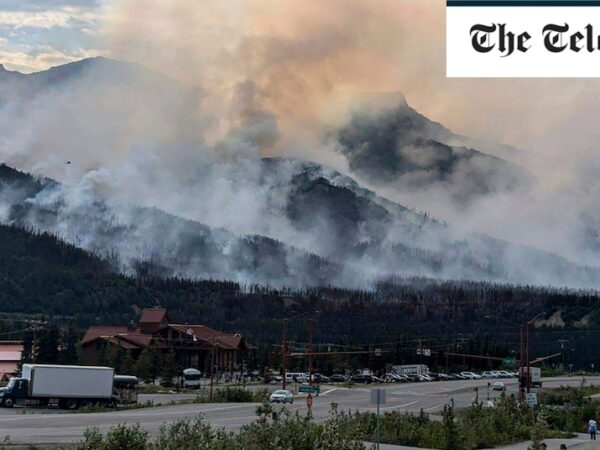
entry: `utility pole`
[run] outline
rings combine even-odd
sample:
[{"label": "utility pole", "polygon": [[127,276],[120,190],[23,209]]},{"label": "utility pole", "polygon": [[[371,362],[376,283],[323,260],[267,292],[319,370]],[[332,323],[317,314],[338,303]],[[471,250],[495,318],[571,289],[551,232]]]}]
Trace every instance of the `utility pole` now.
[{"label": "utility pole", "polygon": [[525,374],[524,367],[525,363],[524,342],[524,326],[522,323],[520,326],[520,352],[519,375],[519,401],[522,403],[524,400]]},{"label": "utility pole", "polygon": [[212,342],[210,359],[211,357],[211,366],[210,371],[211,369],[210,384],[210,388],[209,397],[211,403],[213,399],[213,386],[214,382],[215,366],[215,346],[214,342]]},{"label": "utility pole", "polygon": [[282,380],[282,390],[286,390],[286,361],[288,349],[287,348],[287,343],[288,323],[288,319],[283,319],[282,326],[283,326],[282,337],[282,347],[281,345],[282,350],[281,363],[282,368],[281,372]]},{"label": "utility pole", "polygon": [[565,353],[565,343],[569,342],[568,340],[564,339],[560,339],[557,341],[561,344],[562,362],[563,370],[567,369],[566,368]]},{"label": "utility pole", "polygon": [[313,384],[313,363],[312,354],[313,346],[312,348],[313,330],[313,329],[314,320],[309,318],[307,321],[308,323],[309,341],[308,345],[309,353],[308,359],[309,377],[309,385],[312,386]]},{"label": "utility pole", "polygon": [[529,394],[531,391],[531,342],[529,328],[530,322],[527,322],[526,328],[527,334],[527,393]]}]

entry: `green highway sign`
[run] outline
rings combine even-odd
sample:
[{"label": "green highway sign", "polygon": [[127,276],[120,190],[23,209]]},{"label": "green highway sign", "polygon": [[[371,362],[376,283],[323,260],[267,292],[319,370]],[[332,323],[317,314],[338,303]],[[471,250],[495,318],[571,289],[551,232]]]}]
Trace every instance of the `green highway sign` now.
[{"label": "green highway sign", "polygon": [[320,387],[316,386],[300,386],[299,388],[299,392],[302,393],[319,394],[320,392]]},{"label": "green highway sign", "polygon": [[512,357],[507,358],[503,359],[502,364],[504,366],[508,366],[508,367],[517,365],[517,361],[516,358]]}]

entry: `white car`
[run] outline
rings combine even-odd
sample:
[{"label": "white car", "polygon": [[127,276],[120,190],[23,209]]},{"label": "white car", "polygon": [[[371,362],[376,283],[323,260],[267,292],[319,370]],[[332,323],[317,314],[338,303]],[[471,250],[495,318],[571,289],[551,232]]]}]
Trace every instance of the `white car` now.
[{"label": "white car", "polygon": [[492,388],[495,391],[506,391],[506,386],[504,382],[501,381],[497,381],[493,383]]},{"label": "white car", "polygon": [[497,378],[500,376],[496,373],[498,372],[490,371],[484,371],[486,372],[482,372],[481,376],[484,378]]},{"label": "white car", "polygon": [[270,395],[269,399],[271,403],[288,403],[293,404],[293,400],[294,400],[292,391],[287,390],[276,390]]},{"label": "white car", "polygon": [[480,379],[483,378],[479,375],[473,372],[464,371],[466,372],[464,372],[459,373],[466,379],[474,380],[476,379]]},{"label": "white car", "polygon": [[513,376],[512,372],[510,372],[503,370],[501,370],[496,373],[498,373],[500,377],[505,378],[512,378]]}]

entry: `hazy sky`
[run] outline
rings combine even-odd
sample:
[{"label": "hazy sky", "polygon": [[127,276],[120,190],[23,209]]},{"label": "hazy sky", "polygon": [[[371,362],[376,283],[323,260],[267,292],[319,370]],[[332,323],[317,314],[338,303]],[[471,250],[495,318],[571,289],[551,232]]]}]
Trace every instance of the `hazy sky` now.
[{"label": "hazy sky", "polygon": [[516,145],[562,160],[562,153],[569,152],[566,163],[573,164],[573,154],[594,152],[600,133],[595,121],[600,91],[599,80],[453,80],[445,78],[445,0],[331,0],[326,2],[301,0],[233,0],[196,2],[182,0],[0,0],[0,61],[9,69],[29,72],[94,55],[105,55],[139,62],[191,83],[208,85],[214,90],[247,78],[257,80],[264,89],[271,89],[264,100],[281,114],[308,121],[335,113],[336,102],[350,92],[369,91],[402,91],[412,105],[430,117],[458,132]]}]

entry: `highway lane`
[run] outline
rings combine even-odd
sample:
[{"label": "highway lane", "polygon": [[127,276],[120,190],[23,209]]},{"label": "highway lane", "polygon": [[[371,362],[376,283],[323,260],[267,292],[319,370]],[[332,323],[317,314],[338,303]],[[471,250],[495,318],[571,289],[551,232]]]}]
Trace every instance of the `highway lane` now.
[{"label": "highway lane", "polygon": [[[256,419],[255,411],[258,404],[241,403],[237,404],[223,403],[219,404],[196,404],[174,405],[101,413],[68,413],[45,410],[25,410],[21,408],[0,409],[0,439],[7,435],[14,444],[29,444],[68,443],[80,440],[87,427],[95,426],[104,431],[119,423],[138,423],[153,435],[156,435],[163,424],[181,419],[195,418],[201,415],[213,426],[234,430]],[[423,383],[391,384],[376,386],[369,385],[346,388],[339,386],[322,385],[322,395],[314,398],[312,412],[316,420],[324,420],[329,413],[332,403],[336,403],[339,410],[375,411],[375,406],[370,404],[370,389],[378,387],[387,390],[387,403],[382,407],[383,411],[394,410],[412,412],[424,411],[430,413],[439,412],[452,398],[457,408],[468,406],[475,398],[475,387],[479,388],[479,398],[485,401],[487,397],[487,380],[460,381]],[[558,387],[562,385],[578,386],[582,383],[580,377],[567,378],[544,379],[544,388]],[[285,405],[291,411],[307,412],[305,398],[297,396],[293,405]],[[513,379],[505,380],[508,394],[517,392],[517,381]],[[586,379],[588,383],[600,384],[600,377],[591,377]],[[490,399],[500,395],[490,390]],[[163,396],[159,398],[163,402],[170,397]]]}]

